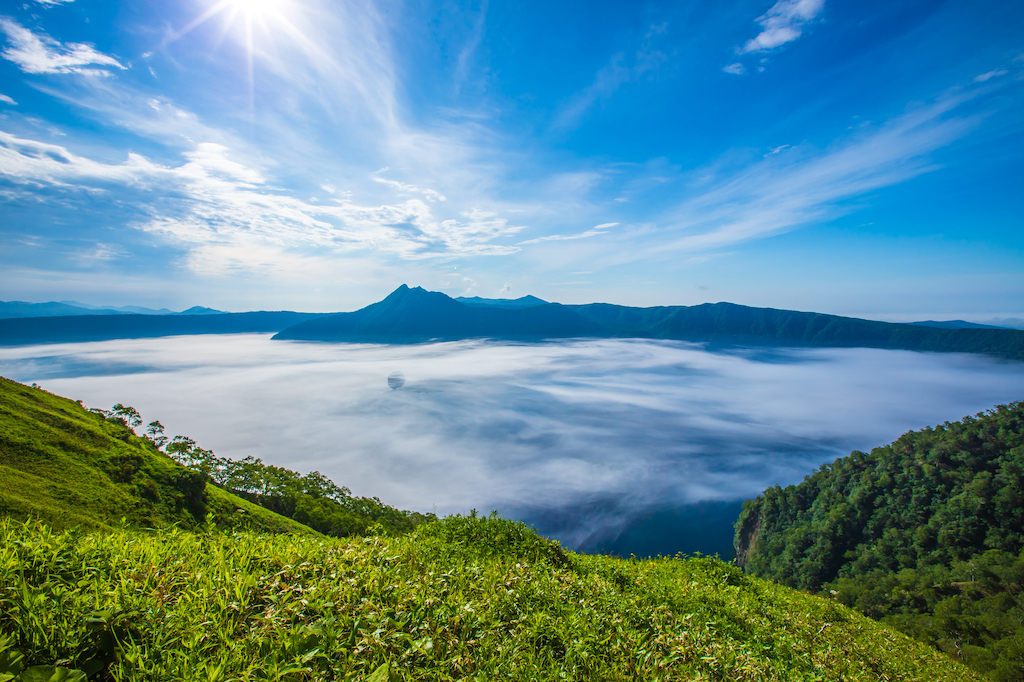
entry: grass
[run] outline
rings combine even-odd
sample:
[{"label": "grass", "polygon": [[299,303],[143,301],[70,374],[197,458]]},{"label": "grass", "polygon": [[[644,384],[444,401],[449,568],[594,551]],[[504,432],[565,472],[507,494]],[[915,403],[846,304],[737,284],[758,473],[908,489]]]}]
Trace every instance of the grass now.
[{"label": "grass", "polygon": [[0,377],[0,682],[111,680],[295,681],[514,680],[958,681],[982,679],[944,655],[834,602],[744,575],[737,566],[706,557],[640,561],[572,554],[521,524],[497,518],[455,517],[417,526],[410,534],[333,539],[209,484],[204,475],[183,467],[120,423],[88,411],[78,403]]},{"label": "grass", "polygon": [[273,513],[207,483],[206,477],[177,463],[156,448],[150,440],[135,435],[122,424],[89,411],[77,402],[0,377],[0,515],[18,519],[39,518],[55,529],[69,528],[107,530],[122,526],[199,528],[211,523],[226,528],[247,528],[266,532],[315,533],[306,526]]},{"label": "grass", "polygon": [[0,520],[0,632],[29,665],[56,665],[88,671],[91,679],[144,680],[606,680],[956,680],[960,682],[982,679],[943,655],[836,603],[744,575],[737,567],[709,557],[641,561],[571,554],[520,524],[496,518],[451,517],[402,536],[341,539],[247,533],[116,530],[106,532],[54,531],[38,523]]}]

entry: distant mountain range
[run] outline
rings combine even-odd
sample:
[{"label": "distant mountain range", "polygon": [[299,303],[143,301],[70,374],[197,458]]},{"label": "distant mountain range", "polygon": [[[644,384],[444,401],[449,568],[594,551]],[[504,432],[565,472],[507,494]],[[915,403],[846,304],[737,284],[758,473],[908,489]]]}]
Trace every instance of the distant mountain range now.
[{"label": "distant mountain range", "polygon": [[530,301],[529,306],[485,303],[486,299],[470,299],[471,303],[450,298],[444,294],[403,285],[383,300],[354,312],[320,316],[291,326],[274,335],[274,339],[383,343],[410,343],[477,338],[524,340],[589,337],[650,338],[758,346],[835,347],[865,347],[925,351],[982,353],[1004,358],[1024,360],[1024,331],[993,328],[944,328],[923,325],[890,323],[815,313],[749,307],[728,303],[638,308],[608,304],[568,305]]},{"label": "distant mountain range", "polygon": [[936,321],[921,321],[906,323],[912,325],[948,329],[1004,329],[1009,327],[990,325],[970,322],[962,320]]},{"label": "distant mountain range", "polygon": [[185,335],[266,332],[276,332],[303,321],[318,317],[320,314],[285,311],[261,312],[198,314],[154,315],[126,314],[128,313],[0,319],[0,346],[52,343],[63,343]]},{"label": "distant mountain range", "polygon": [[276,335],[274,339],[289,339],[383,343],[413,343],[434,340],[454,340],[480,337],[529,340],[560,337],[606,336],[604,326],[555,303],[543,303],[526,307],[484,303],[479,298],[468,304],[455,300],[442,293],[402,285],[383,300],[354,312],[328,315],[289,327]]},{"label": "distant mountain range", "polygon": [[481,338],[528,341],[565,338],[655,338],[731,345],[809,347],[865,347],[922,351],[981,353],[1008,359],[1024,360],[1024,332],[962,321],[891,323],[816,313],[750,307],[728,303],[640,308],[607,304],[563,305],[528,296],[516,299],[452,298],[444,294],[402,285],[383,300],[353,312],[325,314],[286,311],[226,313],[198,307],[177,313],[163,309],[140,315],[127,307],[87,309],[67,301],[40,304],[0,302],[0,311],[34,311],[34,317],[0,319],[0,345],[73,342],[182,335],[255,332],[276,332],[275,339],[371,343],[413,343]]},{"label": "distant mountain range", "polygon": [[527,295],[517,299],[489,299],[477,297],[456,297],[455,300],[465,305],[473,307],[527,308],[547,304],[548,302],[531,295]]},{"label": "distant mountain range", "polygon": [[71,301],[50,302],[42,303],[30,303],[18,301],[0,302],[0,319],[66,316],[131,314],[154,315],[201,315],[224,314],[224,312],[200,306],[195,306],[180,312],[176,312],[163,308],[158,310],[136,306],[108,307],[102,307]]}]

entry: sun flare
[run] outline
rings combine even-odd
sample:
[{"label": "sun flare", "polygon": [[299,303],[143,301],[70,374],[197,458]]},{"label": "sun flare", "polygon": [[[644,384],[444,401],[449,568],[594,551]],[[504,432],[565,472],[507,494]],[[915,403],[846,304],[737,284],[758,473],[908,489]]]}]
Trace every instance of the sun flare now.
[{"label": "sun flare", "polygon": [[230,0],[231,9],[248,17],[256,19],[262,18],[279,13],[286,0]]},{"label": "sun flare", "polygon": [[242,44],[245,51],[245,61],[246,77],[248,82],[250,115],[255,117],[255,57],[258,50],[257,42],[275,43],[278,37],[305,45],[310,41],[292,22],[297,9],[290,0],[220,0],[211,5],[182,28],[165,38],[164,45],[174,42],[215,17],[219,19],[221,24],[220,37],[214,42],[217,46],[229,35]]}]

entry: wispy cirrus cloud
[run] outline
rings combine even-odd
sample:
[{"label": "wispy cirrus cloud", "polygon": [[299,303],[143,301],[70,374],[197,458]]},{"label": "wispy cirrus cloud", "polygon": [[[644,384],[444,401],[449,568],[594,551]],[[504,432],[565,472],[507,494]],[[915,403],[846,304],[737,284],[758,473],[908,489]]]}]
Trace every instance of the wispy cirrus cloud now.
[{"label": "wispy cirrus cloud", "polygon": [[427,188],[421,188],[415,185],[400,182],[380,177],[380,174],[389,169],[385,167],[373,175],[372,179],[377,182],[384,184],[402,193],[423,194],[428,201],[446,201],[446,197],[435,190]]},{"label": "wispy cirrus cloud", "polygon": [[457,91],[467,79],[474,59],[486,32],[486,19],[489,4],[488,0],[482,0],[468,40],[459,55],[455,73],[455,83]]},{"label": "wispy cirrus cloud", "polygon": [[739,52],[743,53],[769,51],[799,38],[807,25],[818,17],[824,7],[824,0],[780,0],[763,15],[757,19],[763,30],[755,37],[746,42]]},{"label": "wispy cirrus cloud", "polygon": [[1007,69],[1000,68],[979,75],[974,78],[974,82],[985,82],[993,78],[999,77],[1004,75],[1008,73]]},{"label": "wispy cirrus cloud", "polygon": [[813,221],[832,219],[852,209],[839,203],[940,168],[928,159],[929,154],[965,136],[979,124],[979,116],[953,116],[949,115],[980,93],[976,90],[947,96],[897,117],[877,129],[863,133],[826,151],[819,152],[807,146],[779,146],[741,170],[730,173],[721,180],[707,177],[708,189],[680,204],[663,222],[669,230],[685,230],[688,234],[656,248],[695,251],[713,249],[789,231]]},{"label": "wispy cirrus cloud", "polygon": [[525,241],[519,242],[518,245],[522,245],[538,243],[549,241],[561,241],[578,239],[607,234],[606,230],[620,224],[616,222],[611,222],[598,225],[591,229],[581,233],[571,234],[568,235],[560,234],[549,235]]},{"label": "wispy cirrus cloud", "polygon": [[92,46],[81,43],[70,43],[62,44],[45,33],[37,34],[8,18],[0,18],[0,29],[7,37],[8,47],[0,53],[4,58],[16,64],[25,72],[35,74],[63,74],[110,75],[106,68],[86,68],[89,67],[110,67],[124,70],[128,68],[113,56],[98,51]]},{"label": "wispy cirrus cloud", "polygon": [[575,128],[589,109],[599,102],[608,99],[621,86],[657,69],[668,60],[668,56],[656,47],[657,38],[668,31],[668,24],[659,24],[651,26],[639,48],[631,56],[624,52],[613,55],[608,64],[597,72],[592,83],[569,99],[556,116],[552,126],[556,131]]},{"label": "wispy cirrus cloud", "polygon": [[0,94],[0,102],[6,103],[10,105],[17,105],[17,103],[14,99],[9,96],[4,94]]},{"label": "wispy cirrus cloud", "polygon": [[262,172],[232,159],[226,146],[205,142],[184,155],[188,161],[180,166],[163,166],[135,153],[122,164],[103,164],[78,155],[61,146],[16,137],[0,130],[0,175],[29,194],[38,195],[40,191],[83,191],[129,199],[147,218],[131,226],[164,237],[188,249],[187,266],[201,272],[216,271],[229,261],[237,268],[258,268],[276,254],[287,252],[299,268],[302,254],[339,253],[368,249],[389,253],[410,260],[475,255],[498,255],[516,252],[519,247],[495,244],[494,240],[515,235],[523,227],[510,225],[506,219],[482,209],[464,210],[455,217],[436,217],[424,200],[410,199],[392,204],[362,206],[343,198],[325,205],[305,201],[271,183]]}]

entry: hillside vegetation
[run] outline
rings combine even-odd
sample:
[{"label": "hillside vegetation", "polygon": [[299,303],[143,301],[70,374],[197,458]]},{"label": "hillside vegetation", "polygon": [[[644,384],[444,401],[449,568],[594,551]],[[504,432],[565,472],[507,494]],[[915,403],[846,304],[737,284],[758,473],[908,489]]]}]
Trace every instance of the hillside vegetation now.
[{"label": "hillside vegetation", "polygon": [[1024,679],[1024,501],[1024,403],[1018,402],[952,423],[905,434],[892,444],[865,453],[857,452],[824,466],[797,486],[770,489],[746,506],[737,524],[736,543],[738,560],[751,574],[770,578],[782,584],[835,596],[841,602],[930,643],[1001,681],[1014,682]]},{"label": "hillside vegetation", "polygon": [[241,528],[278,533],[322,533],[339,536],[376,531],[404,532],[432,516],[397,510],[372,498],[356,498],[315,471],[305,476],[249,458],[236,463],[216,456],[180,435],[166,445],[167,454],[157,446],[167,440],[152,430],[152,437],[136,436],[134,429],[142,419],[129,407],[119,414],[87,410],[79,403],[0,377],[0,514],[19,519],[38,518],[55,528],[109,529],[117,526],[200,528],[210,524],[224,528]]},{"label": "hillside vegetation", "polygon": [[349,488],[340,487],[317,471],[304,475],[288,469],[263,463],[261,459],[250,457],[237,460],[216,457],[213,452],[199,447],[191,439],[178,436],[166,446],[168,454],[182,464],[205,475],[219,487],[271,511],[299,522],[323,534],[338,537],[367,534],[378,530],[394,533],[408,532],[419,524],[436,520],[436,515],[400,510],[383,503],[377,498],[353,497]]},{"label": "hillside vegetation", "polygon": [[[755,578],[714,557],[661,558],[651,562],[572,554],[524,525],[496,517],[458,516],[430,523],[371,499],[357,498],[315,472],[305,476],[252,459],[229,463],[181,436],[167,442],[157,421],[150,423],[147,437],[134,435],[142,417],[129,406],[95,412],[39,389],[0,380],[0,682],[170,681],[313,680],[637,680],[966,681],[982,679],[942,654],[835,602]],[[300,518],[304,507],[310,523],[349,537],[333,539],[218,487],[233,489],[260,503]],[[361,527],[344,526],[362,509]],[[313,500],[328,521],[308,511]]]},{"label": "hillside vegetation", "polygon": [[120,531],[97,534],[55,533],[39,525],[0,520],[0,633],[22,666],[54,666],[81,670],[96,680],[500,680],[803,680],[969,681],[981,679],[947,657],[838,604],[745,575],[735,566],[710,558],[631,561],[569,553],[520,524],[496,518],[454,517],[420,526],[408,535],[347,540],[279,535]]}]

